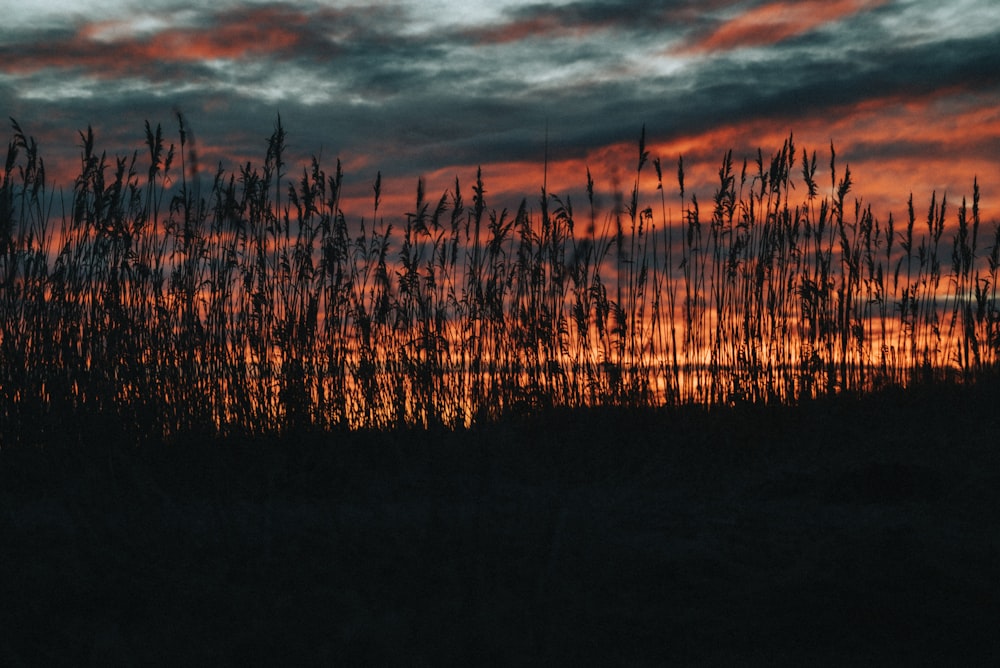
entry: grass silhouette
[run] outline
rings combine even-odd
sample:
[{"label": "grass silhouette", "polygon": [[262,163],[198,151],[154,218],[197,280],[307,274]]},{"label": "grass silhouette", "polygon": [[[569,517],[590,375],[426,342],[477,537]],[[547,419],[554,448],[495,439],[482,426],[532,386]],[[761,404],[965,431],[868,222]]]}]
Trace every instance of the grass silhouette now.
[{"label": "grass silhouette", "polygon": [[798,153],[791,136],[773,156],[735,166],[731,150],[723,158],[710,215],[705,219],[697,195],[685,189],[683,160],[678,162],[677,187],[683,220],[671,221],[660,159],[653,160],[658,185],[649,206],[640,186],[650,161],[642,130],[632,191],[618,209],[599,211],[588,169],[586,225],[582,233],[571,200],[543,191],[535,212],[524,199],[516,212],[489,209],[481,173],[467,204],[460,183],[434,201],[419,181],[412,211],[397,221],[382,216],[380,175],[376,175],[372,216],[350,219],[341,207],[342,170],[328,174],[316,161],[285,184],[284,130],[278,118],[261,166],[219,172],[203,191],[189,129],[179,114],[179,145],[166,145],[161,128],[146,127],[147,164],[135,154],[110,160],[96,148],[92,130],[81,134],[81,166],[67,209],[58,215],[37,144],[15,123],[0,187],[0,348],[3,437],[31,441],[38,425],[104,414],[147,438],[168,439],[189,430],[226,434],[254,434],[300,428],[466,427],[551,407],[703,405],[796,401],[836,393],[905,385],[916,379],[972,381],[995,370],[1000,340],[997,282],[1000,227],[994,225],[991,248],[984,249],[977,182],[949,225],[946,199],[932,196],[924,227],[918,223],[912,199],[903,229],[848,196],[853,187],[849,167],[839,171],[830,147],[830,192],[820,197],[816,153]]},{"label": "grass silhouette", "polygon": [[[373,214],[351,223],[341,207],[343,173],[313,163],[288,184],[280,118],[261,165],[218,174],[203,190],[183,118],[177,147],[147,124],[148,163],[98,154],[92,132],[81,133],[81,170],[62,212],[37,147],[15,122],[0,189],[0,626],[1,664],[306,663],[896,664],[987,663],[999,652],[997,485],[998,230],[981,230],[978,183],[953,216],[934,194],[924,222],[913,209],[901,225],[847,199],[854,183],[830,154],[830,192],[821,197],[815,154],[799,153],[790,137],[776,154],[737,166],[727,152],[708,218],[676,165],[682,220],[670,221],[662,160],[649,157],[642,132],[632,191],[617,210],[601,211],[588,169],[586,210],[579,220],[569,199],[543,192],[537,209],[490,210],[480,175],[466,203],[460,184],[434,201],[419,182],[413,211],[397,221],[382,216],[380,175],[373,182]],[[651,168],[658,186],[649,196],[639,188]]]}]

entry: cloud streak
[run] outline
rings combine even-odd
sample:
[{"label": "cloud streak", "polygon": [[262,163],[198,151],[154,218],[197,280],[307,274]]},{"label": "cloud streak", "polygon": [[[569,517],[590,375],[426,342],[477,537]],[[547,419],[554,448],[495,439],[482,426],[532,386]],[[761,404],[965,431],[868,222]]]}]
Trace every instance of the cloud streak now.
[{"label": "cloud streak", "polygon": [[888,0],[802,0],[794,2],[768,2],[744,11],[725,21],[706,36],[696,39],[694,43],[682,48],[680,52],[711,53],[747,47],[774,45],[793,37],[805,35],[820,28],[885,4]]}]

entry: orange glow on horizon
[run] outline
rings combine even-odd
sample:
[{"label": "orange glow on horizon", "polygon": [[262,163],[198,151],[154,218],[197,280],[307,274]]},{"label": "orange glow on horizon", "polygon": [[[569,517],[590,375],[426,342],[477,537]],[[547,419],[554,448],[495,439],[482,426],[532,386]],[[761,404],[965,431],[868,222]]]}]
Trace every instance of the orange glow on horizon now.
[{"label": "orange glow on horizon", "polygon": [[[793,132],[797,156],[793,182],[801,186],[801,150],[818,154],[816,178],[821,199],[833,190],[829,174],[830,144],[836,149],[838,180],[849,165],[854,183],[849,198],[861,198],[882,221],[891,213],[900,221],[911,193],[918,212],[934,194],[945,195],[957,206],[963,196],[970,197],[974,177],[982,188],[981,215],[984,221],[1000,220],[999,185],[1000,109],[961,88],[919,96],[893,95],[788,118],[760,118],[731,121],[694,133],[659,140],[656,118],[647,122],[648,161],[639,186],[643,205],[660,210],[652,159],[661,159],[665,200],[675,223],[680,220],[677,180],[677,158],[684,158],[686,192],[708,203],[718,186],[718,164],[731,147],[736,170],[745,158],[753,170],[759,147],[766,162]],[[452,194],[458,177],[465,205],[471,208],[477,168],[482,167],[488,208],[507,208],[512,215],[523,198],[530,210],[538,210],[545,169],[543,143],[539,142],[537,159],[437,166],[424,173],[426,202],[433,208],[444,193]],[[606,214],[616,191],[627,198],[635,182],[638,130],[634,140],[592,148],[580,157],[566,158],[552,151],[547,166],[547,192],[562,197],[571,196],[578,218],[586,212],[586,172],[591,171],[601,215]],[[376,154],[342,154],[344,175],[341,207],[348,219],[372,218],[375,173],[382,171],[382,192],[378,215],[393,223],[414,210],[417,175],[394,168],[391,146]],[[238,178],[240,168],[262,169],[264,145],[255,152],[245,139],[218,137],[199,132],[198,116],[192,116],[196,142],[188,146],[196,151],[202,189],[208,189],[219,167]],[[72,184],[79,173],[80,136],[73,131],[68,142],[48,129],[38,140],[50,185]],[[316,151],[295,126],[290,127],[282,174],[282,201],[289,182],[298,183]],[[149,159],[141,125],[128,135],[114,127],[107,163],[110,172],[114,167],[114,157],[138,151],[136,170],[142,181]],[[164,142],[177,150],[169,176],[173,185],[181,182],[180,142],[169,119],[164,124]],[[320,166],[329,177],[335,173],[337,155],[323,154]],[[107,128],[94,127],[98,145],[108,146]],[[53,153],[53,149],[72,143],[72,152]],[[262,138],[274,128],[262,124]]]}]

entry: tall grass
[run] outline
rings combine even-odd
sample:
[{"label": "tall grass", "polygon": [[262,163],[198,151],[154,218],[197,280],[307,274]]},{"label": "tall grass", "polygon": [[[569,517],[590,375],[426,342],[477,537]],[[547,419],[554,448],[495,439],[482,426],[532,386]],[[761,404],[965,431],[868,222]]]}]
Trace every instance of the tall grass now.
[{"label": "tall grass", "polygon": [[[55,423],[80,433],[111,420],[126,433],[162,439],[188,432],[252,433],[300,428],[459,427],[552,407],[796,401],[825,394],[952,378],[968,382],[996,369],[1000,347],[1000,303],[997,299],[1000,229],[994,224],[989,247],[981,229],[978,182],[950,222],[946,199],[932,195],[924,224],[910,199],[907,221],[881,220],[852,193],[851,170],[839,168],[830,145],[830,189],[821,195],[816,153],[798,153],[791,136],[772,157],[734,163],[732,151],[725,153],[708,215],[684,183],[684,160],[678,160],[676,189],[665,183],[661,160],[655,157],[656,192],[640,189],[651,162],[642,131],[631,192],[610,212],[596,205],[591,171],[586,172],[587,207],[579,218],[571,199],[546,192],[513,210],[489,208],[481,172],[467,201],[461,184],[431,200],[420,180],[411,212],[388,219],[381,209],[381,176],[375,175],[371,212],[348,216],[341,208],[344,177],[339,162],[330,174],[315,159],[294,177],[284,171],[285,131],[278,118],[261,166],[219,171],[203,189],[189,132],[179,115],[179,144],[166,144],[161,128],[147,126],[145,151],[112,159],[97,151],[92,130],[81,133],[81,169],[65,202],[48,183],[37,143],[15,122],[0,187],[0,432],[5,443],[38,438]],[[667,212],[676,205],[683,214],[675,222]]]}]

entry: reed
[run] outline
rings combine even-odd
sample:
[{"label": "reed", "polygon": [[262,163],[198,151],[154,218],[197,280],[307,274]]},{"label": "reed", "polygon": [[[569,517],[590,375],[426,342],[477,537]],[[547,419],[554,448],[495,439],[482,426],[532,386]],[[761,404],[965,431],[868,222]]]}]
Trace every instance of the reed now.
[{"label": "reed", "polygon": [[4,445],[42,440],[53,425],[77,434],[110,422],[136,439],[164,440],[188,433],[251,434],[308,428],[464,427],[554,408],[779,402],[954,378],[969,383],[996,371],[1000,346],[1000,303],[997,299],[1000,227],[982,231],[979,183],[950,219],[946,198],[932,194],[925,225],[918,225],[912,195],[903,229],[851,196],[854,186],[849,168],[839,169],[830,145],[830,190],[821,195],[815,153],[799,152],[791,135],[773,155],[735,164],[732,151],[725,152],[709,214],[685,187],[683,158],[678,162],[676,195],[682,218],[671,220],[661,160],[653,157],[658,193],[640,190],[650,157],[642,130],[631,193],[607,212],[595,204],[593,177],[586,170],[587,207],[581,227],[571,200],[543,189],[535,205],[525,198],[516,211],[489,208],[480,171],[467,204],[460,184],[432,200],[418,181],[412,211],[395,220],[381,211],[381,175],[375,175],[371,216],[343,212],[341,165],[329,175],[315,158],[292,180],[284,170],[285,131],[278,117],[261,165],[219,171],[203,189],[191,130],[180,115],[177,145],[147,123],[145,152],[111,159],[96,150],[93,131],[80,132],[82,165],[65,202],[48,182],[36,142],[14,121],[0,188],[0,430]]}]

